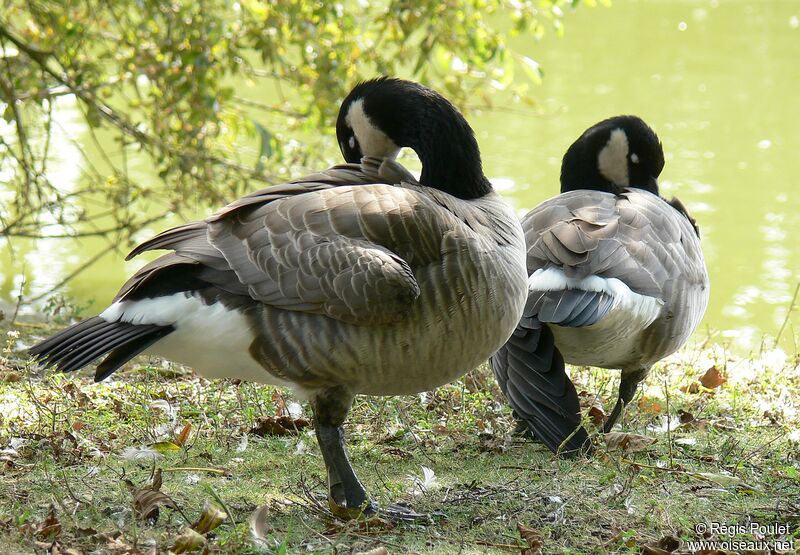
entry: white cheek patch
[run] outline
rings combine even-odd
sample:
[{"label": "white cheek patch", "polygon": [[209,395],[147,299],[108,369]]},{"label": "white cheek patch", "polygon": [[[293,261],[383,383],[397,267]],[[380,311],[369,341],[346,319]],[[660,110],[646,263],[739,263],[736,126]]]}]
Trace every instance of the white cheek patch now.
[{"label": "white cheek patch", "polygon": [[629,146],[626,133],[621,129],[616,129],[611,132],[609,140],[598,155],[598,168],[601,175],[614,184],[622,186],[629,186],[628,162],[627,159],[629,150]]},{"label": "white cheek patch", "polygon": [[363,156],[376,157],[384,157],[394,159],[397,155],[400,149],[384,132],[374,125],[364,111],[363,103],[363,99],[358,99],[352,103],[345,118],[346,123],[353,129],[356,139],[360,145]]}]

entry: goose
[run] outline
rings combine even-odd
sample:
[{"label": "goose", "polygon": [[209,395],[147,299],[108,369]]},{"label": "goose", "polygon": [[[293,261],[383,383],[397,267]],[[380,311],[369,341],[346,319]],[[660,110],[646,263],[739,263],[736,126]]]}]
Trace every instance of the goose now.
[{"label": "goose", "polygon": [[667,201],[659,195],[657,179],[664,166],[663,148],[655,132],[637,116],[617,116],[600,122],[585,131],[568,149],[562,161],[561,194],[540,204],[521,220],[527,243],[528,297],[523,316],[510,340],[489,360],[494,374],[520,422],[553,452],[571,455],[590,448],[588,434],[582,426],[578,395],[565,370],[565,363],[621,370],[618,399],[602,430],[609,433],[654,363],[677,350],[694,331],[704,313],[709,297],[709,282],[696,224],[678,198]]},{"label": "goose", "polygon": [[[413,82],[382,78],[359,84],[344,98],[336,136],[347,157],[358,163],[340,165],[288,183],[267,187],[237,200],[207,218],[170,229],[135,247],[128,258],[153,250],[171,251],[136,271],[102,313],[63,330],[29,350],[43,366],[70,373],[106,356],[96,367],[95,381],[104,380],[138,353],[145,352],[188,365],[206,378],[234,378],[292,388],[312,406],[315,432],[327,472],[329,505],[333,513],[345,519],[380,513],[399,518],[414,512],[397,505],[380,510],[358,478],[347,456],[343,424],[356,395],[396,395],[416,393],[450,382],[483,362],[509,338],[521,316],[527,294],[524,237],[517,217],[484,177],[478,145],[465,118],[441,94]],[[418,182],[394,158],[369,158],[377,152],[395,153],[404,145],[414,149],[426,166]]]}]

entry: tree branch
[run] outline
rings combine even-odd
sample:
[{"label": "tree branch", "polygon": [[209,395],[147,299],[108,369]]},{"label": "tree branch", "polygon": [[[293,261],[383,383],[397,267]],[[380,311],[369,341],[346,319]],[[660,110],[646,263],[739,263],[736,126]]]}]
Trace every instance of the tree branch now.
[{"label": "tree branch", "polygon": [[133,137],[143,145],[157,148],[170,156],[190,161],[199,159],[226,167],[250,178],[268,183],[272,182],[269,178],[251,168],[226,159],[211,155],[179,152],[165,144],[157,138],[146,133],[120,115],[108,105],[98,99],[93,93],[93,89],[79,86],[65,73],[54,70],[48,63],[48,59],[54,59],[63,70],[63,65],[59,62],[53,53],[41,50],[25,43],[8,30],[5,21],[0,20],[0,37],[7,39],[36,63],[49,75],[68,88],[77,97],[87,104],[96,109],[102,117],[126,134]]}]

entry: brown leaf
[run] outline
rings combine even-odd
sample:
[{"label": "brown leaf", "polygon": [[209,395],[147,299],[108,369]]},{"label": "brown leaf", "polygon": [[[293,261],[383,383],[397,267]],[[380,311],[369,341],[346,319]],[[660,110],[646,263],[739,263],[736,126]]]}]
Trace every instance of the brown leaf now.
[{"label": "brown leaf", "polygon": [[97,535],[98,531],[91,527],[78,527],[74,529],[76,537],[92,537]]},{"label": "brown leaf", "polygon": [[227,513],[215,504],[206,501],[202,513],[196,523],[191,526],[193,530],[201,534],[206,534],[219,526],[228,517]]},{"label": "brown leaf", "polygon": [[656,442],[655,438],[640,435],[621,432],[612,432],[604,434],[605,442],[610,449],[618,448],[628,452],[635,452],[644,450],[650,445]]},{"label": "brown leaf", "polygon": [[640,411],[644,413],[657,414],[661,414],[664,410],[664,406],[662,405],[660,400],[655,398],[646,396],[642,396],[637,402],[637,405]]},{"label": "brown leaf", "polygon": [[659,540],[657,544],[658,547],[668,552],[673,552],[677,550],[681,547],[681,540],[677,537],[672,535],[668,535]]},{"label": "brown leaf", "polygon": [[394,529],[395,525],[390,521],[379,516],[373,516],[365,520],[347,521],[334,520],[322,533],[327,536],[338,534],[344,531],[352,532],[354,531],[362,534],[371,535],[380,535],[384,532]]},{"label": "brown leaf", "polygon": [[592,404],[588,411],[588,414],[591,418],[594,424],[599,427],[605,422],[606,414],[599,399],[595,399]]},{"label": "brown leaf", "polygon": [[526,541],[528,548],[521,548],[521,555],[542,555],[544,542],[538,530],[526,526],[518,522],[516,525],[522,539]]},{"label": "brown leaf", "polygon": [[310,422],[305,418],[294,418],[290,416],[280,416],[276,417],[263,417],[259,418],[256,424],[249,432],[259,436],[276,436],[297,435],[301,430],[310,426]]},{"label": "brown leaf", "polygon": [[389,552],[386,547],[381,546],[364,552],[360,552],[355,555],[389,555]]},{"label": "brown leaf", "polygon": [[695,421],[695,417],[692,413],[681,410],[678,411],[681,424],[686,424]]},{"label": "brown leaf", "polygon": [[36,537],[41,540],[51,540],[61,535],[62,527],[56,515],[55,507],[54,505],[50,505],[49,511],[47,516],[35,533]]},{"label": "brown leaf", "polygon": [[188,439],[192,428],[191,423],[186,423],[184,427],[183,427],[181,431],[173,441],[173,442],[179,446],[184,446]]},{"label": "brown leaf", "polygon": [[700,383],[707,389],[714,389],[727,382],[727,377],[715,366],[711,366],[700,379]]},{"label": "brown leaf", "polygon": [[0,369],[0,381],[8,383],[14,383],[22,381],[22,374],[9,369]]},{"label": "brown leaf", "polygon": [[134,512],[137,517],[143,520],[157,520],[159,515],[159,507],[163,506],[168,508],[177,509],[177,507],[173,500],[159,490],[162,484],[161,473],[161,469],[156,469],[152,484],[136,489],[128,479],[126,482],[133,496],[134,504]]},{"label": "brown leaf", "polygon": [[641,550],[642,555],[669,555],[670,552],[660,548],[660,547],[649,545],[643,545]]},{"label": "brown leaf", "polygon": [[287,410],[285,400],[280,392],[275,391],[272,395],[272,400],[275,405],[276,415],[281,415],[286,414]]},{"label": "brown leaf", "polygon": [[84,553],[78,549],[65,547],[58,541],[50,542],[37,542],[34,543],[50,555],[81,555]]},{"label": "brown leaf", "polygon": [[700,389],[700,385],[698,382],[694,381],[689,384],[689,385],[681,387],[680,391],[684,393],[694,394],[699,393]]},{"label": "brown leaf", "polygon": [[484,433],[479,435],[480,443],[479,447],[481,452],[498,453],[504,453],[508,451],[513,443],[513,437],[509,434],[493,435]]},{"label": "brown leaf", "polygon": [[205,537],[191,528],[186,527],[183,531],[176,539],[171,551],[177,554],[196,551],[205,545],[206,541]]}]

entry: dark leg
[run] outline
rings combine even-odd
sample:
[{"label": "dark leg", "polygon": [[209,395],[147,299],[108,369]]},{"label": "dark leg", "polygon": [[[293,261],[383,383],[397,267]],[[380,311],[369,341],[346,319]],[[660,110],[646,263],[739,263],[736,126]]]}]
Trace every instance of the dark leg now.
[{"label": "dark leg", "polygon": [[618,400],[611,414],[607,419],[603,428],[604,433],[610,432],[622,413],[624,408],[632,401],[639,383],[646,377],[649,372],[648,368],[627,372],[623,371],[621,378],[619,387]]},{"label": "dark leg", "polygon": [[399,521],[430,522],[431,515],[415,512],[405,505],[396,504],[381,510],[370,500],[364,487],[356,476],[347,455],[342,426],[353,400],[353,396],[346,388],[339,386],[324,391],[315,396],[311,402],[314,413],[315,431],[326,466],[329,486],[329,506],[334,515],[346,519],[357,518],[361,516],[369,517],[378,514],[389,519]]},{"label": "dark leg", "polygon": [[348,458],[345,446],[342,426],[353,400],[353,395],[345,388],[341,386],[323,391],[312,400],[312,407],[314,412],[316,436],[326,465],[329,487],[329,505],[334,515],[345,518],[354,518],[363,515],[375,514],[375,508],[369,499],[365,489],[356,476]]}]

